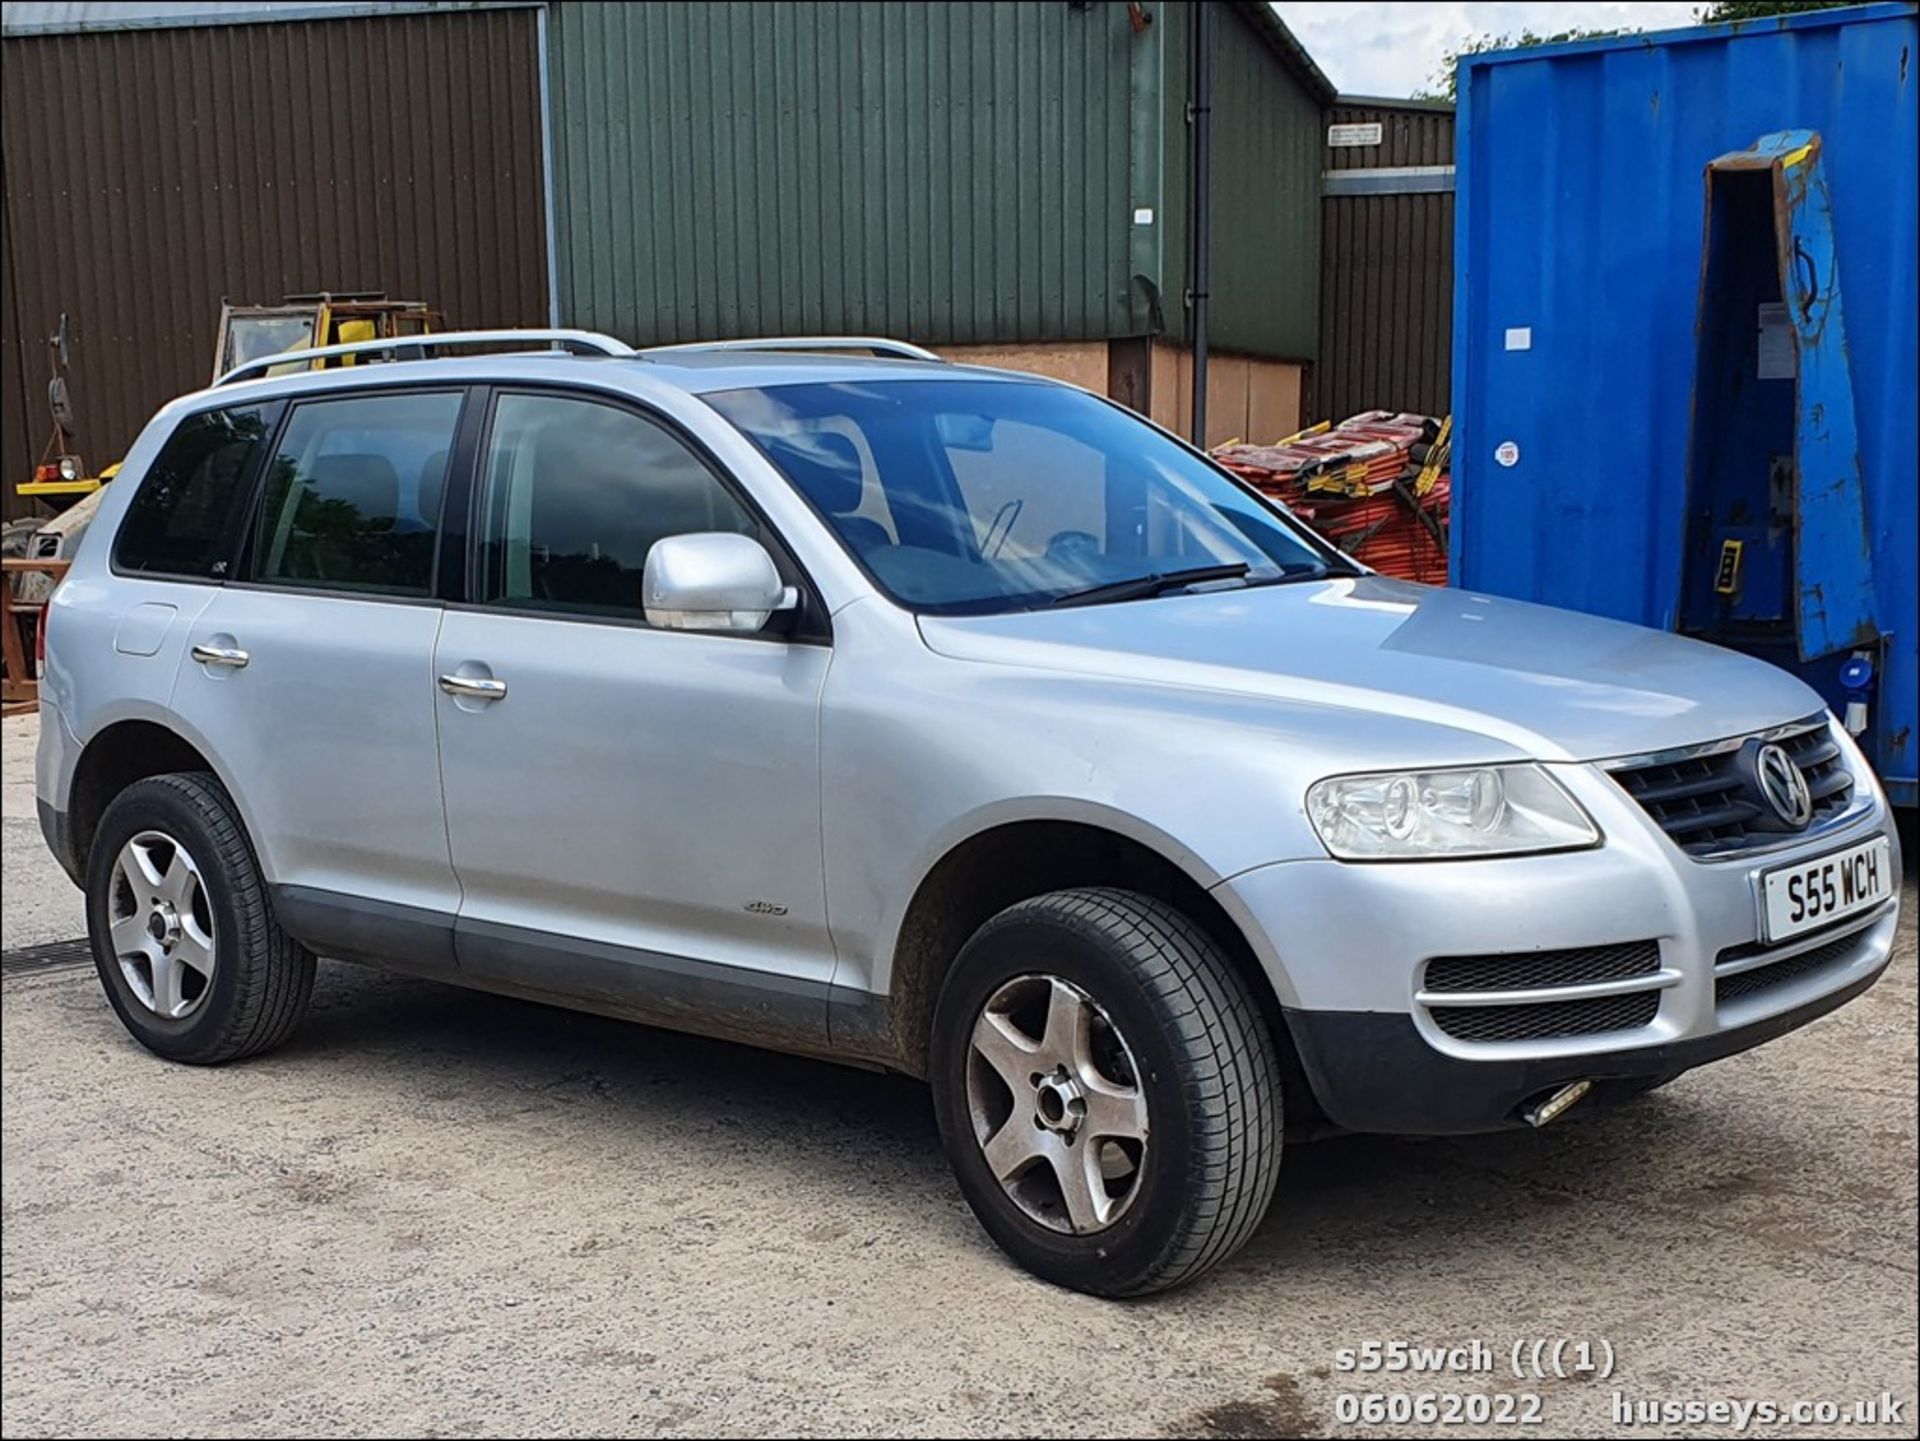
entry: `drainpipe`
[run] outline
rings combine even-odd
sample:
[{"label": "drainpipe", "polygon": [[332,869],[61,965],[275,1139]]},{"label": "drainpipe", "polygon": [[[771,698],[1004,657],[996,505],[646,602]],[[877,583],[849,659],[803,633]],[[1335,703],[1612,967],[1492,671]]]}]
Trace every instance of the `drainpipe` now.
[{"label": "drainpipe", "polygon": [[1192,443],[1205,449],[1208,364],[1208,293],[1210,281],[1211,186],[1212,0],[1198,0],[1193,9],[1190,102],[1189,284],[1188,289],[1192,347]]}]

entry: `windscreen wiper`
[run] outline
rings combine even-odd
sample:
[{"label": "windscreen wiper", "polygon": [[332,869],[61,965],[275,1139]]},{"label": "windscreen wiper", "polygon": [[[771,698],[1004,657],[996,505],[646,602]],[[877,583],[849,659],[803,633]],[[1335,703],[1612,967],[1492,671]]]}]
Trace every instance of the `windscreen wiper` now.
[{"label": "windscreen wiper", "polygon": [[1164,572],[1097,585],[1061,594],[1048,603],[1053,606],[1092,604],[1149,597],[1212,580],[1238,579],[1247,575],[1251,567],[1244,561]]},{"label": "windscreen wiper", "polygon": [[1344,557],[1329,560],[1286,566],[1277,574],[1250,580],[1249,586],[1279,585],[1295,582],[1323,580],[1333,576],[1354,577],[1364,573]]}]

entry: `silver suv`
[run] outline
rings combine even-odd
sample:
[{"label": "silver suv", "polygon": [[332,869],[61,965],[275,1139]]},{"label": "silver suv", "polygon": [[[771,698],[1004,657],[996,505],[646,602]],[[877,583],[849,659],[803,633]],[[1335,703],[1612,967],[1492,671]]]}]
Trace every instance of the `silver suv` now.
[{"label": "silver suv", "polygon": [[1889,960],[1901,864],[1884,796],[1851,739],[1798,679],[1742,655],[1602,619],[1372,576],[1180,441],[1098,396],[1033,377],[951,365],[895,342],[810,340],[634,351],[582,331],[499,336],[438,337],[415,358],[274,377],[271,358],[166,407],[141,435],[51,608],[37,784],[45,836],[86,897],[100,980],[129,1031],[161,1057],[206,1064],[253,1054],[287,1037],[306,1005],[318,955],[927,1078],[959,1187],[994,1240],[1041,1277],[1100,1295],[1138,1295],[1188,1280],[1231,1254],[1261,1222],[1288,1138],[1336,1129],[1442,1134],[1548,1122],[1572,1104],[1620,1100],[1797,1027],[1866,990]]}]

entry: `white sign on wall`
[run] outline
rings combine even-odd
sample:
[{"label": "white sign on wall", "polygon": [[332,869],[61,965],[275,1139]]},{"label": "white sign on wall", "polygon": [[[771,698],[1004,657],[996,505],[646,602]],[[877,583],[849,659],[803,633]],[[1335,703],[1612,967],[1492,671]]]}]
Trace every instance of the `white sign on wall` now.
[{"label": "white sign on wall", "polygon": [[1330,148],[1352,148],[1380,145],[1383,137],[1383,124],[1379,122],[1338,124],[1328,126],[1327,143]]}]

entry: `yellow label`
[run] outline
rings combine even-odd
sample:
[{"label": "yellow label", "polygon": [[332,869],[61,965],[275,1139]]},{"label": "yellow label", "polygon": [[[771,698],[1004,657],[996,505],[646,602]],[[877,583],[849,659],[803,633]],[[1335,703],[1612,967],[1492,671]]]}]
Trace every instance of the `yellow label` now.
[{"label": "yellow label", "polygon": [[1722,545],[1715,580],[1715,590],[1718,594],[1731,596],[1737,592],[1745,542],[1735,539],[1725,539]]}]

